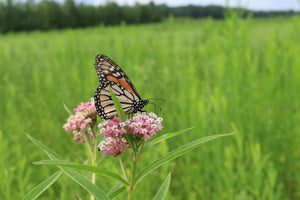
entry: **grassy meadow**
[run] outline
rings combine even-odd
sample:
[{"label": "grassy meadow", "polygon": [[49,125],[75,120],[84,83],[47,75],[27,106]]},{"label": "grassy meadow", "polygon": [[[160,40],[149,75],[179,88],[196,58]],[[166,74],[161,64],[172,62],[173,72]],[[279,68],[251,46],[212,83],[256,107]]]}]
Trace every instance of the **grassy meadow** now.
[{"label": "grassy meadow", "polygon": [[[137,186],[134,199],[152,199],[170,170],[172,177],[168,199],[181,200],[216,199],[241,200],[267,199],[271,200],[300,199],[300,42],[300,18],[242,19],[233,16],[219,22],[211,19],[195,20],[182,19],[176,20],[171,18],[163,23],[134,26],[105,27],[101,26],[83,29],[44,32],[12,33],[0,36],[0,97],[0,199],[19,199],[58,169],[54,166],[35,166],[31,162],[47,159],[46,155],[27,138],[24,133],[28,133],[68,160],[80,163],[77,153],[84,158],[84,145],[73,143],[73,136],[65,132],[62,127],[68,117],[62,103],[73,109],[81,102],[89,101],[98,85],[98,79],[93,65],[96,54],[102,53],[110,57],[123,68],[143,98],[159,97],[166,100],[159,115],[164,118],[161,134],[194,127],[191,131],[157,146],[142,156],[139,169],[169,151],[196,138],[222,133],[237,132],[238,134],[206,143],[197,149],[155,171]],[[90,195],[64,175],[42,195],[40,199],[72,199],[78,191],[82,199],[88,199]],[[99,166],[120,173],[118,159],[105,158]],[[96,184],[107,192],[117,182],[98,176]],[[116,199],[126,199],[125,193]],[[154,110],[149,104],[148,111]]]}]

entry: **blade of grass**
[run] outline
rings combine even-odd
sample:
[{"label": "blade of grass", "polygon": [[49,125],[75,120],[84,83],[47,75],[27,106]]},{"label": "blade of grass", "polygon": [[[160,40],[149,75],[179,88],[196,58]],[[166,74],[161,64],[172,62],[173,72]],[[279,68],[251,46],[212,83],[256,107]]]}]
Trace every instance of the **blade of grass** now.
[{"label": "blade of grass", "polygon": [[63,104],[64,108],[67,112],[69,115],[74,115],[74,114],[65,104],[64,102]]}]

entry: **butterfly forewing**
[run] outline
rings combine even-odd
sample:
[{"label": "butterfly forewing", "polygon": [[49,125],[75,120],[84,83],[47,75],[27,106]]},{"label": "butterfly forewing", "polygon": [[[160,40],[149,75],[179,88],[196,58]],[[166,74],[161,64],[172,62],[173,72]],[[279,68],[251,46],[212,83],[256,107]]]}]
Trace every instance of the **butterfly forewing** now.
[{"label": "butterfly forewing", "polygon": [[122,69],[108,57],[103,55],[97,55],[96,60],[95,67],[97,72],[100,84],[97,89],[94,96],[95,104],[99,116],[105,119],[110,119],[117,115],[117,113],[110,94],[109,85],[120,102],[123,109],[126,114],[134,113],[141,110],[148,102],[147,100],[142,100],[131,82]]},{"label": "butterfly forewing", "polygon": [[98,76],[100,84],[104,81],[114,82],[115,83],[120,84],[125,88],[129,90],[133,93],[140,98],[135,88],[125,73],[116,63],[106,56],[100,54],[96,56],[96,61],[95,66]]}]

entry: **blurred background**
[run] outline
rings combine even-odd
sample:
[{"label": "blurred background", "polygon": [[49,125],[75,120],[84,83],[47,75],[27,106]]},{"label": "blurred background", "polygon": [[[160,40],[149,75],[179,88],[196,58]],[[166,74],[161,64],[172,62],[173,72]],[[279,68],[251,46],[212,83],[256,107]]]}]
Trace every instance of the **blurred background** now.
[{"label": "blurred background", "polygon": [[[157,146],[142,156],[139,170],[169,151],[200,137],[216,134],[235,132],[239,134],[211,142],[156,170],[137,186],[134,199],[151,199],[170,170],[172,177],[168,199],[296,199],[300,200],[300,100],[300,27],[299,4],[296,0],[234,1],[148,1],[50,0],[0,0],[0,156],[0,199],[19,199],[58,169],[54,166],[36,166],[31,162],[47,159],[46,155],[27,139],[24,133],[28,133],[68,160],[80,163],[78,153],[84,157],[84,145],[73,143],[73,136],[61,129],[69,116],[62,106],[64,102],[71,110],[80,103],[89,101],[99,83],[93,64],[96,55],[101,53],[111,57],[128,75],[143,99],[155,97],[167,100],[158,115],[164,118],[161,134],[194,127],[191,131]],[[66,176],[62,176],[52,187],[42,194],[41,199],[71,199],[78,192],[83,200],[90,196]],[[120,173],[117,159],[105,158],[101,167]],[[97,176],[97,185],[107,192],[116,182]],[[116,199],[126,199],[126,195],[121,195]],[[147,105],[146,110],[150,111],[154,108]]]}]

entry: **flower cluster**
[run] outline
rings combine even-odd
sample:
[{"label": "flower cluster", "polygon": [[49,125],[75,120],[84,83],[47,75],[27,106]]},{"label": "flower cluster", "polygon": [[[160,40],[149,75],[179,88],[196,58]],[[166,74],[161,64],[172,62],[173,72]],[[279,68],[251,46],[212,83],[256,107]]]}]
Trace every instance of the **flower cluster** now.
[{"label": "flower cluster", "polygon": [[75,113],[82,112],[86,115],[84,116],[93,116],[97,115],[96,108],[94,104],[94,100],[95,99],[91,98],[91,102],[89,102],[83,103],[83,102],[79,105],[74,110]]},{"label": "flower cluster", "polygon": [[100,134],[104,134],[104,138],[113,137],[118,137],[127,132],[126,131],[124,128],[126,125],[126,123],[120,121],[122,120],[118,117],[116,116],[112,119],[114,120],[109,120],[105,121],[102,123],[98,125],[98,127],[100,130]]},{"label": "flower cluster", "polygon": [[99,151],[101,151],[103,156],[112,155],[116,157],[117,155],[122,154],[125,150],[124,146],[125,144],[126,148],[131,148],[125,139],[126,138],[120,137],[107,137],[99,143],[98,147]]},{"label": "flower cluster", "polygon": [[157,131],[162,129],[161,123],[163,119],[157,116],[153,113],[148,114],[145,113],[141,114],[137,114],[132,118],[123,123],[119,117],[115,116],[112,120],[107,120],[97,126],[100,130],[100,134],[103,134],[104,138],[98,145],[98,149],[102,152],[103,156],[110,155],[116,156],[123,153],[125,151],[124,144],[127,148],[131,148],[128,143],[123,136],[123,134],[127,133],[132,136],[136,139],[141,139],[145,140],[149,139],[151,135],[156,135]]},{"label": "flower cluster", "polygon": [[125,123],[128,125],[128,131],[134,134],[138,134],[142,135],[142,139],[146,140],[145,141],[150,138],[151,135],[156,135],[156,133],[157,131],[162,129],[161,123],[163,119],[161,117],[157,117],[154,113],[149,113],[149,115],[145,114],[147,113],[143,113],[141,114],[137,114],[132,118]]},{"label": "flower cluster", "polygon": [[84,133],[87,132],[90,138],[93,138],[93,134],[91,128],[90,128],[96,118],[97,114],[93,100],[92,98],[91,102],[83,103],[81,103],[78,107],[74,109],[75,114],[70,116],[68,119],[66,124],[64,124],[63,128],[68,132],[72,132],[74,135],[74,141],[85,142],[84,137]]}]

